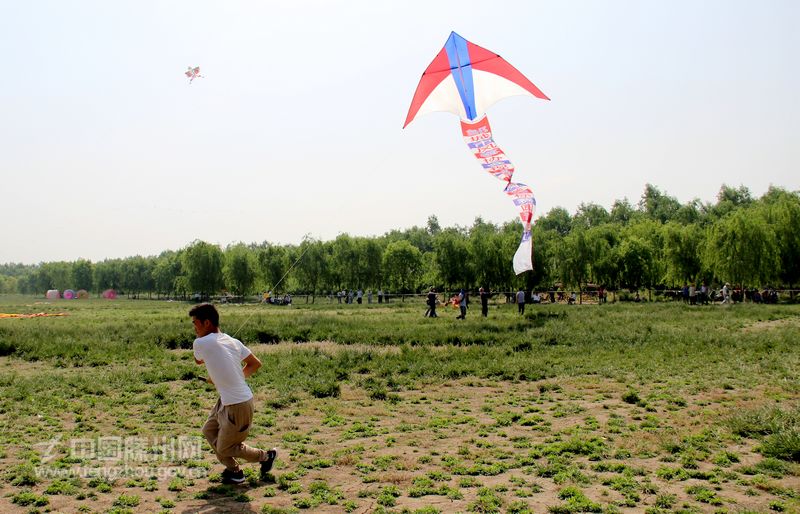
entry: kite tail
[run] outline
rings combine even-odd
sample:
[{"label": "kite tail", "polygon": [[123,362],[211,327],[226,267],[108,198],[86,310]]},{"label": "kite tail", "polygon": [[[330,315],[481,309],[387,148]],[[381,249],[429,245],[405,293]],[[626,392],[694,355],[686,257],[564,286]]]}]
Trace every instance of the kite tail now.
[{"label": "kite tail", "polygon": [[520,210],[520,217],[523,224],[523,233],[521,241],[513,259],[514,270],[517,275],[528,270],[533,270],[531,226],[536,204],[533,192],[526,184],[511,182],[515,167],[493,140],[491,128],[486,116],[479,120],[472,122],[461,121],[462,133],[465,141],[485,170],[496,178],[506,182],[505,193],[511,197],[513,202]]}]

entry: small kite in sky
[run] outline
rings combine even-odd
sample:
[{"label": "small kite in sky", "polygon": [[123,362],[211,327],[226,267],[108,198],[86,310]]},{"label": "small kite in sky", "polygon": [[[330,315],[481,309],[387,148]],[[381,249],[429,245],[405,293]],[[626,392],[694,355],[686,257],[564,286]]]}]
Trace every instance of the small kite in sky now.
[{"label": "small kite in sky", "polygon": [[532,254],[531,226],[536,204],[532,189],[525,184],[512,182],[514,166],[494,141],[488,119],[485,115],[486,110],[497,101],[510,96],[523,95],[549,100],[543,92],[515,68],[497,54],[472,43],[452,31],[447,42],[424,72],[415,92],[404,126],[408,126],[418,115],[438,111],[452,112],[461,118],[462,135],[465,141],[485,170],[496,178],[506,183],[505,191],[520,210],[520,217],[523,224],[523,236],[513,259],[513,266],[516,274],[533,269]]},{"label": "small kite in sky", "polygon": [[189,79],[190,84],[195,78],[204,78],[200,73],[200,67],[193,67],[189,66],[185,74]]}]

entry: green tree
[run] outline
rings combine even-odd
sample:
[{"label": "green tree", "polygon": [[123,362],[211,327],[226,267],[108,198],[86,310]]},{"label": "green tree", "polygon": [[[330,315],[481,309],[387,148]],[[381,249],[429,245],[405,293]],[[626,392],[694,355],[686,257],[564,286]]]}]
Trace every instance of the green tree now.
[{"label": "green tree", "polygon": [[612,204],[612,208],[610,214],[610,222],[618,224],[625,225],[640,215],[632,206],[627,198],[622,199],[624,200],[617,200]]},{"label": "green tree", "polygon": [[59,262],[51,262],[42,264],[41,269],[43,274],[42,279],[47,280],[48,286],[44,289],[49,289],[53,288],[62,291],[74,288],[72,273],[72,266],[70,262],[61,261]]},{"label": "green tree", "polygon": [[654,258],[652,247],[646,240],[636,236],[630,236],[622,241],[616,250],[618,267],[621,285],[633,290],[637,290],[645,286],[653,285],[651,280],[653,276]]},{"label": "green tree", "polygon": [[223,253],[218,246],[198,240],[192,243],[182,251],[182,268],[184,269],[188,287],[192,291],[208,296],[216,293],[223,287]]},{"label": "green tree", "polygon": [[422,254],[421,275],[420,283],[422,284],[424,288],[431,287],[441,287],[441,277],[437,262],[436,261],[436,254],[432,250],[431,252],[426,252]]},{"label": "green tree", "polygon": [[570,232],[572,225],[572,220],[567,210],[561,207],[555,207],[549,211],[546,215],[537,220],[536,225],[545,230],[552,230],[556,232],[561,236],[565,236]]},{"label": "green tree", "polygon": [[681,224],[686,225],[698,223],[701,219],[704,208],[702,202],[698,199],[693,199],[693,200],[680,206],[673,216],[673,220]]},{"label": "green tree", "polygon": [[13,276],[4,276],[0,275],[0,294],[14,294],[18,292],[18,278]]},{"label": "green tree", "polygon": [[383,250],[380,244],[374,238],[358,238],[356,241],[356,252],[358,257],[357,266],[357,279],[360,287],[369,288],[374,288],[381,285],[382,270]]},{"label": "green tree", "polygon": [[472,274],[470,267],[470,257],[466,236],[454,228],[448,228],[441,231],[434,240],[434,247],[436,255],[436,262],[440,272],[442,280],[446,288],[461,287],[470,287]]},{"label": "green tree", "polygon": [[431,251],[433,247],[434,236],[430,230],[436,226],[423,228],[416,226],[410,228],[402,231],[397,230],[393,230],[383,236],[386,244],[401,240],[406,240],[416,247],[422,252]]},{"label": "green tree", "polygon": [[[560,255],[557,251],[563,242],[563,238],[556,230],[546,230],[537,223],[532,227],[533,265],[534,269],[517,277],[513,276],[513,271],[507,262],[503,267],[508,270],[510,278],[504,285],[507,290],[515,290],[521,287],[526,289],[541,288],[549,290],[559,279],[559,261]],[[504,254],[512,257],[520,242],[520,224],[516,221],[504,228],[505,239],[504,244]]]},{"label": "green tree", "polygon": [[94,264],[94,279],[95,291],[99,293],[108,289],[119,289],[122,281],[121,260],[117,259],[108,259]]},{"label": "green tree", "polygon": [[328,272],[328,267],[329,263],[325,246],[322,242],[310,239],[305,239],[297,250],[296,264],[294,268],[294,276],[296,277],[299,287],[304,291],[312,294],[312,304],[315,300],[315,296],[319,289],[319,286],[325,282]]},{"label": "green tree", "polygon": [[594,203],[581,203],[578,208],[576,213],[572,218],[572,223],[573,227],[577,226],[586,229],[599,226],[609,222],[611,218],[609,214],[604,207]]},{"label": "green tree", "polygon": [[177,284],[177,280],[182,271],[181,259],[178,253],[169,251],[165,251],[157,258],[152,271],[153,284],[156,292],[168,295],[178,290]]},{"label": "green tree", "polygon": [[[630,223],[628,225],[623,232],[620,242],[633,238],[637,238],[646,245],[647,255],[647,276],[643,278],[639,285],[642,286],[652,286],[660,284],[666,274],[666,265],[664,255],[665,242],[664,241],[663,224],[659,221],[647,218],[643,218]],[[618,264],[620,273],[624,272],[622,264]]]},{"label": "green tree", "polygon": [[562,244],[557,249],[559,272],[560,279],[565,285],[576,286],[582,290],[583,285],[587,282],[589,268],[592,258],[592,249],[586,237],[586,230],[581,228],[574,228],[568,235],[564,237]]},{"label": "green tree", "polygon": [[704,254],[704,261],[719,279],[746,287],[760,286],[775,279],[780,266],[779,253],[775,251],[778,244],[774,229],[766,222],[767,213],[763,207],[734,210],[713,225],[710,230]]},{"label": "green tree", "polygon": [[470,230],[468,242],[469,257],[475,272],[475,278],[479,286],[495,290],[503,284],[509,282],[511,270],[511,256],[506,252],[503,244],[504,240],[503,235],[494,224],[484,222],[478,217]]},{"label": "green tree", "polygon": [[385,250],[383,257],[383,266],[386,277],[390,285],[394,288],[398,289],[402,292],[412,292],[416,289],[422,264],[422,254],[420,250],[407,241],[402,240],[390,243]]},{"label": "green tree", "polygon": [[618,265],[614,250],[619,241],[619,231],[617,226],[610,224],[602,224],[604,225],[595,226],[587,230],[585,236],[590,257],[589,264],[589,281],[606,286],[611,285],[616,285],[619,278]]},{"label": "green tree", "polygon": [[288,251],[285,247],[268,244],[259,250],[257,256],[259,268],[263,277],[266,289],[277,292],[277,287],[283,284],[282,280],[288,272],[290,265],[288,255]]},{"label": "green tree", "polygon": [[431,236],[435,236],[441,231],[441,227],[437,216],[433,215],[430,215],[427,220],[427,228],[428,232]]},{"label": "green tree", "polygon": [[152,271],[154,267],[154,259],[140,256],[134,256],[122,260],[120,264],[121,278],[121,286],[129,296],[132,295],[137,297],[141,292],[152,292],[154,289],[154,284],[152,276]]},{"label": "green tree", "polygon": [[224,253],[224,260],[223,271],[226,285],[236,296],[242,296],[252,292],[256,280],[257,272],[256,255],[245,245],[240,243],[236,245],[228,247]]},{"label": "green tree", "polygon": [[76,289],[83,289],[89,291],[93,291],[93,266],[91,262],[83,259],[80,259],[72,264],[72,281]]},{"label": "green tree", "polygon": [[349,289],[354,289],[361,286],[359,282],[358,269],[358,261],[359,259],[357,245],[353,238],[346,233],[338,235],[331,245],[331,249],[330,272],[337,289],[345,287]]},{"label": "green tree", "polygon": [[649,218],[660,222],[665,223],[673,218],[681,207],[680,203],[674,198],[663,193],[655,186],[650,184],[646,184],[644,192],[639,203],[639,210]]},{"label": "green tree", "polygon": [[685,283],[695,281],[700,274],[702,267],[702,251],[704,243],[703,230],[696,224],[682,225],[676,222],[668,222],[664,227],[664,253],[666,268],[665,279],[673,284]]},{"label": "green tree", "polygon": [[780,258],[779,277],[783,283],[793,289],[800,280],[800,193],[791,193],[783,189],[771,187],[761,200],[766,206],[766,218],[769,225],[775,232],[777,247]]},{"label": "green tree", "polygon": [[713,209],[714,214],[718,217],[723,217],[731,212],[740,208],[750,206],[753,202],[752,196],[748,188],[742,185],[738,188],[736,188],[723,184],[717,196],[717,202]]}]

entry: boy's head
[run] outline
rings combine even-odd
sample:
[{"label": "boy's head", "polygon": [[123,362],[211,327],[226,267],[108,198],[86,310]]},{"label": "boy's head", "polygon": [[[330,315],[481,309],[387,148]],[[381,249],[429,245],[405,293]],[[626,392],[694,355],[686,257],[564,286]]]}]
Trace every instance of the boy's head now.
[{"label": "boy's head", "polygon": [[219,321],[219,314],[214,305],[207,303],[203,303],[192,308],[189,312],[189,316],[192,317],[195,330],[198,337],[202,337],[210,333],[218,331]]}]

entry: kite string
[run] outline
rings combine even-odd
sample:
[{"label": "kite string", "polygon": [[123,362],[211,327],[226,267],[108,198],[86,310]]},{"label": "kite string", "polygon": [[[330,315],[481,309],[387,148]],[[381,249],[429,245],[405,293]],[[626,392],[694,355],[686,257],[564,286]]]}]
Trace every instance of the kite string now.
[{"label": "kite string", "polygon": [[[286,271],[283,275],[272,287],[268,289],[270,291],[276,288],[284,279],[289,273],[300,261],[311,246],[310,243],[306,248],[290,267]],[[238,329],[233,333],[231,337],[235,337],[247,324],[256,312],[254,309]],[[262,298],[258,305],[266,302],[267,298]]]}]

